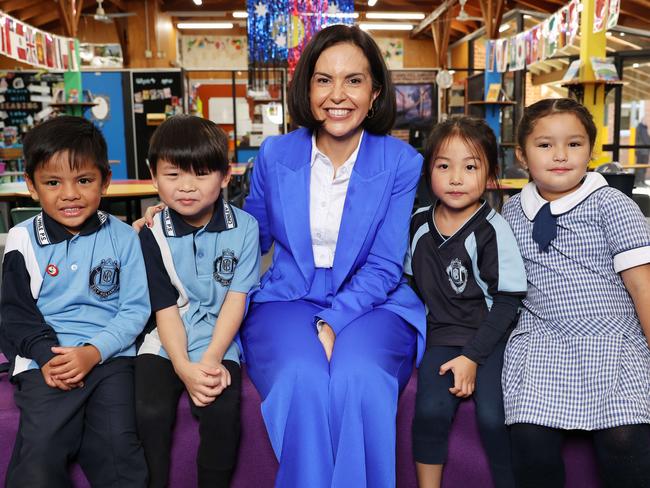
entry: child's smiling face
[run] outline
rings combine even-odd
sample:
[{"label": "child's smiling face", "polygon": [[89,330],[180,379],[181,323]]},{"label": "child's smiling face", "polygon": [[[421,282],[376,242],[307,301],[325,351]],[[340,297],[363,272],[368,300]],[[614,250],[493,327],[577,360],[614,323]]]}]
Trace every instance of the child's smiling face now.
[{"label": "child's smiling face", "polygon": [[580,186],[585,175],[591,155],[591,149],[588,135],[584,126],[576,115],[567,112],[554,114],[543,117],[536,121],[532,131],[526,139],[524,151],[517,149],[517,157],[527,165],[532,179],[542,197],[550,202],[573,192]]},{"label": "child's smiling face", "polygon": [[226,188],[230,179],[230,170],[225,175],[218,171],[207,172],[197,174],[193,171],[185,171],[168,161],[159,161],[153,181],[154,186],[157,190],[162,201],[181,215],[186,222],[193,226],[198,227],[206,225],[212,217],[215,204],[223,188]]},{"label": "child's smiling face", "polygon": [[76,168],[72,168],[69,162],[67,151],[60,151],[35,170],[33,179],[26,175],[26,182],[33,199],[39,202],[44,212],[72,233],[78,233],[87,219],[96,213],[103,195],[109,186],[111,178],[110,172],[104,180],[98,166],[89,161]]}]

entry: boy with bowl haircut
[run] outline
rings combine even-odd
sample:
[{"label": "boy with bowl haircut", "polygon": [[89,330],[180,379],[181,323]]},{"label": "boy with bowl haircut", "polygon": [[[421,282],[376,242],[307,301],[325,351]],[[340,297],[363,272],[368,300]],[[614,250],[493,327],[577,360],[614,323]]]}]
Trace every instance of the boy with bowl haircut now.
[{"label": "boy with bowl haircut", "polygon": [[134,369],[135,339],[142,330],[150,313],[144,262],[135,232],[116,218],[97,209],[111,179],[106,143],[101,133],[91,122],[79,117],[61,116],[34,128],[24,137],[25,177],[30,194],[42,205],[42,212],[12,228],[7,237],[3,268],[0,335],[2,349],[11,361],[11,377],[16,386],[15,400],[22,416],[6,478],[6,487],[69,486],[68,462],[76,457],[92,486],[108,487],[142,487],[146,485],[147,473],[142,447],[137,439],[134,406]]},{"label": "boy with bowl haircut", "polygon": [[151,487],[168,486],[172,431],[179,397],[184,388],[190,395],[192,412],[199,420],[200,443],[197,456],[198,482],[199,487],[228,487],[236,462],[239,439],[239,410],[241,379],[238,347],[234,340],[245,313],[247,293],[258,284],[260,257],[258,226],[253,217],[228,203],[220,192],[227,187],[230,177],[227,154],[228,142],[225,133],[211,121],[194,116],[177,115],[160,125],[151,139],[148,158],[154,184],[166,208],[154,217],[153,226],[141,228],[140,237],[146,265],[155,322],[148,326],[136,360],[136,407],[139,435],[142,440],[149,469]]}]

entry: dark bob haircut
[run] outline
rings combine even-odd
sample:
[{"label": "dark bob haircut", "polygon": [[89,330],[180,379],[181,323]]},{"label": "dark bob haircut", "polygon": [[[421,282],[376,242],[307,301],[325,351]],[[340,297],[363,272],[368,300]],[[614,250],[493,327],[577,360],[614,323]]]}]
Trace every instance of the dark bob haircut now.
[{"label": "dark bob haircut", "polygon": [[537,121],[542,118],[551,115],[565,113],[573,114],[577,117],[587,133],[591,150],[593,149],[597,135],[597,129],[590,112],[581,104],[573,99],[565,98],[557,99],[543,99],[525,108],[517,130],[517,143],[521,151],[525,154],[525,148],[526,140],[533,131]]},{"label": "dark bob haircut", "polygon": [[90,163],[99,169],[104,181],[110,173],[106,142],[100,130],[95,127],[93,123],[81,117],[69,116],[59,116],[35,127],[27,133],[23,139],[23,150],[25,161],[25,173],[33,181],[35,171],[46,163],[58,153],[67,153],[68,161],[71,169],[76,170]]},{"label": "dark bob haircut", "polygon": [[361,126],[369,132],[382,135],[388,133],[392,128],[396,114],[395,94],[390,74],[383,59],[379,48],[371,36],[356,26],[350,26],[338,24],[327,27],[318,32],[309,42],[300,57],[288,92],[288,109],[293,120],[299,125],[314,130],[318,129],[322,125],[322,121],[316,120],[311,110],[310,97],[310,86],[316,62],[323,51],[336,44],[347,43],[353,44],[361,49],[368,61],[372,80],[372,90],[380,92],[373,104],[374,114],[371,118],[365,118]]},{"label": "dark bob haircut", "polygon": [[494,184],[498,184],[499,161],[498,154],[498,144],[495,134],[485,120],[466,116],[451,117],[435,126],[428,138],[424,156],[426,181],[431,197],[435,198],[431,190],[432,169],[435,159],[445,144],[453,137],[460,137],[471,150],[474,157],[487,165],[486,172],[488,181],[492,180]]},{"label": "dark bob haircut", "polygon": [[218,171],[225,175],[229,168],[228,153],[228,139],[224,131],[211,121],[200,117],[189,115],[176,115],[165,120],[155,131],[150,141],[148,156],[148,162],[151,172],[155,177],[158,161],[167,161],[183,171],[198,173],[207,173]]}]

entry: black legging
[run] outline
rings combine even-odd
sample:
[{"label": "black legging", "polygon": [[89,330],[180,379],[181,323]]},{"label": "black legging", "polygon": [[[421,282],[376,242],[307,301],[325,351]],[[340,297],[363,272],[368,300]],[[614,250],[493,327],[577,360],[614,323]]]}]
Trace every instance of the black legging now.
[{"label": "black legging", "polygon": [[[650,424],[625,425],[601,430],[592,431],[592,435],[602,479],[606,487],[627,488],[639,488],[650,487]],[[511,428],[512,461],[517,488],[564,488],[564,465],[561,453],[562,444],[566,431],[532,424],[513,424]]]}]

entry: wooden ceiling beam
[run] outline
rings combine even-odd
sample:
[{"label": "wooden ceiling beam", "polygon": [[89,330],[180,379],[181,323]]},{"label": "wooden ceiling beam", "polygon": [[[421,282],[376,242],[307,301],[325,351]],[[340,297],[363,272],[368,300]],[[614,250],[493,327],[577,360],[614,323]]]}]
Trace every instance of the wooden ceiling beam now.
[{"label": "wooden ceiling beam", "polygon": [[0,10],[10,15],[15,16],[13,12],[23,9],[27,7],[32,7],[39,4],[40,2],[32,0],[9,0],[0,2]]},{"label": "wooden ceiling beam", "polygon": [[124,66],[129,66],[130,62],[129,52],[128,45],[128,18],[114,18],[114,24],[118,38],[122,51],[123,62]]},{"label": "wooden ceiling beam", "polygon": [[67,36],[72,37],[76,37],[77,35],[79,21],[83,6],[83,0],[59,0],[57,3],[59,13],[63,20],[63,25]]},{"label": "wooden ceiling beam", "polygon": [[55,20],[59,19],[59,14],[58,10],[53,10],[55,9],[50,8],[47,12],[33,18],[30,23],[34,26],[40,28],[55,21]]},{"label": "wooden ceiling beam", "polygon": [[444,2],[438,6],[435,10],[425,17],[416,28],[411,31],[411,36],[413,37],[419,34],[426,29],[440,17],[455,4],[457,0],[444,0]]},{"label": "wooden ceiling beam", "polygon": [[50,12],[53,10],[51,5],[43,3],[39,3],[38,5],[34,5],[27,7],[15,12],[14,16],[20,20],[27,23],[33,23],[29,20],[40,15],[46,12]]},{"label": "wooden ceiling beam", "polygon": [[124,12],[128,11],[127,5],[126,5],[125,1],[121,0],[109,0],[110,3],[116,7],[119,11]]},{"label": "wooden ceiling beam", "polygon": [[447,53],[450,36],[450,29],[452,18],[452,9],[447,9],[442,16],[440,20],[431,24],[432,28],[432,34],[434,46],[434,55],[438,67],[445,68],[447,67]]}]

